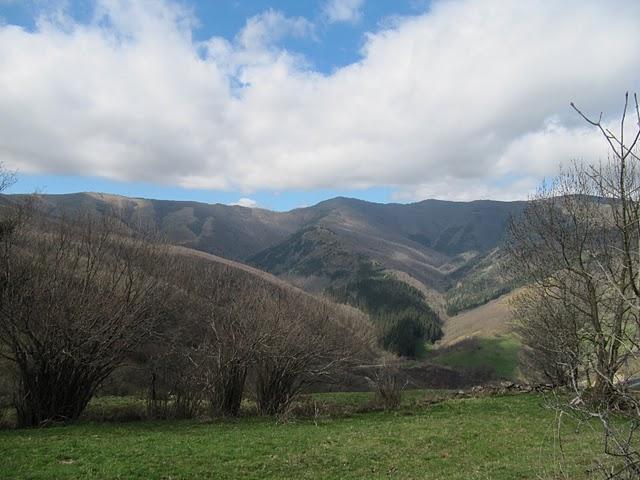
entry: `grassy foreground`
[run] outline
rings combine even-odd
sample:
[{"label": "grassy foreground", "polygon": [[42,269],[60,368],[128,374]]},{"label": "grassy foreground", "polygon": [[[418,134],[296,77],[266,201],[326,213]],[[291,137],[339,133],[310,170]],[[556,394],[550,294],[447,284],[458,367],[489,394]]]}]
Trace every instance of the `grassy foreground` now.
[{"label": "grassy foreground", "polygon": [[[186,479],[208,478],[221,479],[251,478],[308,479],[396,478],[401,479],[522,479],[557,478],[558,447],[554,440],[555,425],[553,412],[541,408],[542,398],[535,395],[456,399],[429,406],[421,405],[413,393],[410,403],[397,412],[358,413],[339,418],[317,418],[279,423],[272,419],[250,417],[235,421],[206,422],[180,421],[118,423],[81,423],[73,426],[0,432],[0,479],[65,479],[88,478],[113,479]],[[567,425],[563,441],[567,461],[564,466],[568,478],[585,479],[598,447],[595,435]],[[346,394],[343,401],[355,404],[366,400],[366,394]],[[336,394],[325,397],[335,401]]]}]

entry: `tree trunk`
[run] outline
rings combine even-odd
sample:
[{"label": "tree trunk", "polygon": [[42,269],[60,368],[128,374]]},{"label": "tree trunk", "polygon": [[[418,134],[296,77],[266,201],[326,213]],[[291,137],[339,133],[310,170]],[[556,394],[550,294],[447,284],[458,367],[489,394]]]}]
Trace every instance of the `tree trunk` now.
[{"label": "tree trunk", "polygon": [[247,370],[246,366],[238,365],[239,366],[229,367],[225,372],[221,372],[223,377],[217,386],[215,384],[210,394],[210,403],[212,412],[214,416],[230,416],[234,417],[239,415],[247,374]]}]

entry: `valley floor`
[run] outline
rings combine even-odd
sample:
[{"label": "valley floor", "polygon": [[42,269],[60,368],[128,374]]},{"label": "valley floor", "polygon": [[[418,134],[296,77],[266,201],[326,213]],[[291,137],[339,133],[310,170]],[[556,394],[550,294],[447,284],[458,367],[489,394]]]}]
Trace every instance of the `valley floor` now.
[{"label": "valley floor", "polygon": [[[453,399],[429,406],[429,392],[410,392],[400,411],[357,413],[358,407],[369,401],[369,394],[325,394],[313,397],[319,402],[340,402],[354,407],[353,413],[336,417],[319,416],[283,422],[257,417],[215,422],[179,421],[112,423],[83,422],[73,426],[28,430],[7,430],[0,432],[0,479],[74,479],[89,478],[112,479],[234,479],[238,478],[319,479],[391,478],[406,479],[523,479],[559,478],[560,451],[554,436],[557,427],[553,412],[543,408],[544,398],[538,395]],[[595,433],[567,424],[563,430],[564,468],[566,478],[579,479],[586,478],[599,444]]]}]

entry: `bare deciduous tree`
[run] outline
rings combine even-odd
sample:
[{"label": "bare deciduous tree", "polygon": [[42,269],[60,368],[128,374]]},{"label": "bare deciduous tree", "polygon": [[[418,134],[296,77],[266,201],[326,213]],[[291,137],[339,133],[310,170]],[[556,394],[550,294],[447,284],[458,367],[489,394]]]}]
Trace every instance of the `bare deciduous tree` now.
[{"label": "bare deciduous tree", "polygon": [[[10,381],[9,376],[5,373],[8,369],[6,365],[7,362],[0,358],[0,424],[6,414],[7,408],[10,404],[11,389],[9,385]],[[0,197],[0,241],[13,233],[18,223],[13,211]],[[0,162],[0,194],[15,182],[15,174],[8,171]],[[3,345],[0,345],[1,350]]]},{"label": "bare deciduous tree", "polygon": [[200,411],[204,399],[204,395],[199,375],[193,360],[193,349],[201,342],[201,332],[190,311],[191,304],[176,301],[174,291],[167,311],[166,322],[159,326],[142,349],[145,376],[148,380],[147,397],[147,414],[153,418],[194,418]]},{"label": "bare deciduous tree", "polygon": [[[7,236],[12,234],[12,233],[19,223],[21,216],[16,214],[17,213],[14,207],[6,204],[6,201],[4,205],[0,204],[1,208],[0,213],[0,240]],[[6,169],[2,163],[0,163],[0,194],[16,182],[16,174]]]},{"label": "bare deciduous tree", "polygon": [[54,420],[71,420],[79,416],[96,390],[132,349],[148,334],[159,316],[162,302],[162,286],[155,274],[161,249],[151,238],[123,236],[117,220],[108,216],[96,217],[80,214],[65,218],[45,219],[36,212],[28,222],[4,238],[0,255],[0,338],[3,348],[0,353],[16,366],[18,382],[15,402],[20,426],[33,426]]},{"label": "bare deciduous tree", "polygon": [[252,362],[260,337],[259,324],[264,314],[264,298],[271,294],[263,284],[244,272],[228,267],[222,267],[207,263],[200,262],[192,264],[189,276],[193,279],[197,279],[197,283],[190,282],[191,293],[197,301],[197,306],[194,310],[201,334],[200,341],[189,354],[201,388],[210,406],[211,413],[215,416],[238,416],[242,402],[248,370]]},{"label": "bare deciduous tree", "polygon": [[0,193],[4,191],[15,183],[17,179],[15,172],[10,171],[5,167],[3,163],[0,162]]},{"label": "bare deciduous tree", "polygon": [[[612,384],[623,363],[619,353],[622,332],[626,330],[632,319],[627,301],[609,286],[609,277],[621,289],[628,289],[628,272],[619,262],[616,247],[620,240],[616,237],[610,211],[614,204],[602,201],[597,186],[592,181],[588,172],[579,166],[575,166],[541,189],[525,210],[518,222],[511,225],[508,249],[516,269],[529,283],[539,301],[538,312],[546,316],[549,323],[560,321],[563,328],[575,322],[580,340],[581,365],[580,379],[574,378],[573,383],[586,380],[594,400],[608,402],[612,392]],[[550,315],[553,309],[562,304],[561,318],[553,319]],[[520,319],[529,320],[535,317]]]},{"label": "bare deciduous tree", "polygon": [[319,380],[330,380],[359,357],[371,351],[374,337],[372,327],[365,317],[351,308],[338,306],[288,287],[274,284],[236,268],[223,266],[189,255],[182,255],[171,277],[178,290],[174,295],[176,322],[181,323],[166,329],[161,341],[166,347],[166,359],[176,359],[172,366],[163,365],[171,384],[151,391],[165,391],[158,399],[163,402],[170,390],[177,392],[186,387],[191,388],[194,396],[200,395],[207,401],[213,416],[235,416],[239,414],[249,373],[254,381],[259,411],[269,415],[282,413],[303,387]]},{"label": "bare deciduous tree", "polygon": [[640,474],[640,454],[635,433],[640,425],[640,404],[630,387],[640,379],[640,173],[635,149],[640,138],[640,110],[635,96],[635,128],[628,143],[628,94],[617,134],[602,122],[602,115],[596,120],[590,119],[574,106],[579,114],[602,133],[610,148],[609,160],[595,166],[575,165],[541,188],[520,219],[512,224],[508,248],[514,269],[529,282],[528,292],[515,302],[525,344],[538,358],[538,369],[550,369],[570,377],[569,385],[574,394],[572,402],[555,405],[564,413],[570,413],[584,420],[598,419],[604,431],[605,450],[615,461],[601,469],[606,478],[638,478]]},{"label": "bare deciduous tree", "polygon": [[531,288],[520,293],[512,303],[515,318],[519,319],[516,330],[524,345],[520,353],[521,366],[524,372],[531,380],[556,386],[569,386],[578,375],[578,365],[581,360],[580,349],[580,332],[582,317],[576,310],[571,308],[571,303],[563,298],[545,295],[542,289]]},{"label": "bare deciduous tree", "polygon": [[264,415],[282,414],[295,397],[305,386],[324,380],[330,380],[336,375],[371,351],[373,338],[371,325],[359,315],[321,300],[311,298],[297,292],[283,291],[268,298],[261,321],[261,340],[255,353],[255,384],[258,409]]}]

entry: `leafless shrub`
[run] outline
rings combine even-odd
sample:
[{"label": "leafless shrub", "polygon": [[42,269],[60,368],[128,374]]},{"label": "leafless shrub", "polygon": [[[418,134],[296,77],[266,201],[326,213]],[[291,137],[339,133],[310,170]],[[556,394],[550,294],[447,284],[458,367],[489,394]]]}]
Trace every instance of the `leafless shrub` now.
[{"label": "leafless shrub", "polygon": [[[222,266],[190,256],[181,256],[180,269],[173,274],[174,280],[179,287],[178,299],[179,309],[180,335],[175,336],[174,347],[181,360],[174,365],[178,367],[178,376],[192,391],[194,395],[200,396],[208,403],[211,416],[235,416],[239,415],[248,370],[252,360],[259,333],[257,326],[262,314],[260,299],[266,295],[266,286],[245,272],[230,267]],[[176,335],[172,329],[168,335]]]},{"label": "leafless shrub", "polygon": [[0,429],[2,429],[5,425],[9,410],[11,406],[9,402],[4,398],[0,398]]},{"label": "leafless shrub", "polygon": [[330,380],[350,365],[357,363],[371,351],[373,342],[372,326],[361,317],[326,302],[295,291],[282,291],[266,298],[260,325],[261,337],[255,353],[255,386],[258,409],[264,415],[282,414],[303,387],[317,382]]},{"label": "leafless shrub", "polygon": [[[162,377],[179,379],[183,386],[207,401],[212,416],[237,416],[240,412],[247,379],[251,373],[259,412],[266,415],[282,415],[303,387],[321,381],[334,381],[340,372],[359,358],[371,353],[374,340],[371,324],[363,315],[351,308],[338,306],[288,287],[273,284],[235,268],[222,266],[183,254],[171,276],[179,291],[174,296],[176,319],[160,338],[165,351],[172,344],[172,358],[180,358],[167,366],[171,375]],[[171,389],[166,384],[163,388],[168,403]],[[161,377],[157,373],[152,377],[157,382]]]},{"label": "leafless shrub", "polygon": [[9,171],[1,161],[0,164],[0,193],[3,192],[10,187],[16,182],[17,178],[15,172]]},{"label": "leafless shrub", "polygon": [[47,219],[35,212],[31,218],[2,239],[0,255],[0,341],[3,346],[0,354],[15,364],[19,379],[15,402],[20,426],[33,426],[52,421],[77,419],[98,387],[121,362],[126,355],[150,332],[159,315],[163,297],[161,285],[155,273],[162,248],[149,237],[140,236],[136,238],[122,235],[117,221],[108,215],[98,218],[77,213],[67,217]]},{"label": "leafless shrub", "polygon": [[196,417],[201,410],[203,399],[202,387],[196,380],[196,375],[193,370],[194,366],[184,348],[176,344],[170,344],[167,349],[163,349],[148,360],[149,382],[146,398],[147,415],[152,418],[161,419],[183,419]]},{"label": "leafless shrub", "polygon": [[516,319],[516,330],[522,341],[523,347],[520,353],[521,366],[523,371],[533,383],[550,384],[556,386],[570,386],[573,379],[577,378],[581,358],[580,323],[584,320],[576,309],[571,308],[571,302],[561,299],[561,295],[547,296],[539,289],[532,288],[519,293],[510,303]]},{"label": "leafless shrub", "polygon": [[398,367],[390,364],[385,363],[375,368],[369,380],[375,394],[375,404],[380,406],[386,410],[394,410],[400,407],[402,400],[402,394],[408,383]]},{"label": "leafless shrub", "polygon": [[215,416],[237,416],[240,411],[248,370],[260,338],[260,332],[257,325],[263,314],[260,300],[265,294],[265,287],[253,281],[245,274],[233,273],[227,268],[215,275],[209,272],[204,283],[208,292],[202,295],[204,300],[202,313],[206,327],[204,339],[195,353],[196,362],[201,371],[204,392],[208,400],[211,412]]},{"label": "leafless shrub", "polygon": [[512,224],[510,241],[508,247],[515,268],[529,283],[529,291],[516,300],[516,313],[520,313],[521,332],[528,347],[535,348],[541,355],[558,354],[554,360],[571,378],[570,383],[588,381],[593,391],[605,402],[610,397],[612,384],[623,363],[619,354],[621,335],[633,320],[625,300],[610,288],[604,270],[621,286],[628,281],[628,274],[615,253],[619,239],[615,236],[607,205],[598,200],[598,191],[582,168],[577,165],[572,170],[566,171],[549,184],[544,186],[532,200],[517,223]]},{"label": "leafless shrub", "polygon": [[170,320],[149,347],[148,377],[150,382],[148,400],[151,410],[166,412],[180,395],[206,401],[212,416],[239,416],[248,376],[252,379],[259,412],[268,415],[282,415],[303,387],[320,381],[331,382],[344,369],[373,350],[374,338],[371,324],[365,316],[351,308],[339,306],[288,287],[274,284],[236,268],[223,266],[182,252],[170,276],[176,290],[171,297]]}]

